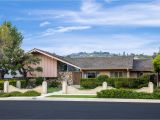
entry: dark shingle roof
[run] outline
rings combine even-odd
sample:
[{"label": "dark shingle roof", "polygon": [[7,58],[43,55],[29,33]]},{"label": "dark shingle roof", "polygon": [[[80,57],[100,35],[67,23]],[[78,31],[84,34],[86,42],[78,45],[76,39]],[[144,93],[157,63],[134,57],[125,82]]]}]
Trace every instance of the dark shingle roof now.
[{"label": "dark shingle roof", "polygon": [[76,65],[83,69],[132,69],[133,65],[132,67],[133,63],[133,57],[88,57],[84,58],[67,58],[67,60],[71,62],[71,63]]},{"label": "dark shingle roof", "polygon": [[40,51],[47,54],[57,58],[71,64],[72,65],[74,65],[82,69],[90,70],[93,69],[129,69],[133,71],[153,71],[153,68],[152,59],[134,59],[133,57],[123,56],[106,57],[93,57],[77,58],[70,58],[64,57],[44,51],[39,49],[34,49]]},{"label": "dark shingle roof", "polygon": [[154,70],[152,62],[152,59],[134,59],[133,63],[133,67],[132,71],[153,71]]}]

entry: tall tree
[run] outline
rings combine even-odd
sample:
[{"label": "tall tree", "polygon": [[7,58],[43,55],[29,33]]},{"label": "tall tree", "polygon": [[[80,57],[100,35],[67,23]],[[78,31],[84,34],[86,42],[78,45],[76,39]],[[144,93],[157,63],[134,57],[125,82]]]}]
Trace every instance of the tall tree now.
[{"label": "tall tree", "polygon": [[157,86],[159,86],[159,82],[160,70],[160,54],[159,54],[154,58],[153,63],[155,72],[157,72]]},{"label": "tall tree", "polygon": [[29,54],[25,53],[21,48],[21,46],[23,38],[22,34],[19,32],[15,26],[11,26],[13,25],[9,22],[4,22],[0,27],[0,42],[2,43],[0,47],[0,52],[1,56],[0,63],[0,69],[1,77],[3,78],[6,73],[10,72],[13,76],[17,74],[17,70],[18,71],[25,77],[26,77],[28,72],[30,73],[34,71],[41,70],[36,67],[34,68],[32,64],[38,64],[40,60],[39,59],[34,57]]}]

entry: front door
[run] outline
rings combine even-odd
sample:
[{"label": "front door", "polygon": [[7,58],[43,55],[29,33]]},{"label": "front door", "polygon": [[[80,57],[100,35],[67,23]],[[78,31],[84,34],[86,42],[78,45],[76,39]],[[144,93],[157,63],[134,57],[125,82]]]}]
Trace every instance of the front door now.
[{"label": "front door", "polygon": [[80,72],[72,72],[72,75],[73,85],[80,85],[80,81],[82,77],[82,73]]}]

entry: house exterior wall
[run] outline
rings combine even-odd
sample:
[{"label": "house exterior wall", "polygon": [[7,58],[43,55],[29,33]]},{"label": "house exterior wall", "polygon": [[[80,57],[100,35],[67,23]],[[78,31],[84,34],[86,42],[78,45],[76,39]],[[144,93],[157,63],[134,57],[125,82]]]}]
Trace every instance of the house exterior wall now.
[{"label": "house exterior wall", "polygon": [[54,59],[39,53],[34,53],[34,56],[40,58],[41,60],[39,64],[37,65],[32,65],[32,67],[34,67],[38,66],[43,68],[43,72],[33,72],[33,74],[32,75],[28,74],[27,77],[57,77],[57,60]]},{"label": "house exterior wall", "polygon": [[137,78],[138,77],[137,72],[130,72],[130,77],[133,78]]},{"label": "house exterior wall", "polygon": [[99,75],[105,75],[110,76],[110,71],[99,71]]}]

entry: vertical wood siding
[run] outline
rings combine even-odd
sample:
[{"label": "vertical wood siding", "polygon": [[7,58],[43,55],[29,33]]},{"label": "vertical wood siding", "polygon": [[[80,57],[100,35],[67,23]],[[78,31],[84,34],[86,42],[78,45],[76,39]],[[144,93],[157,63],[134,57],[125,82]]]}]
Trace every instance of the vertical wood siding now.
[{"label": "vertical wood siding", "polygon": [[[29,74],[26,76],[31,77],[57,77],[57,60],[54,59],[49,57],[42,54],[36,53],[34,53],[34,57],[35,56],[41,59],[40,63],[37,65],[36,66],[42,67],[43,68],[43,72],[33,72],[33,74],[31,75]],[[33,65],[31,66],[35,67],[35,65]]]}]

